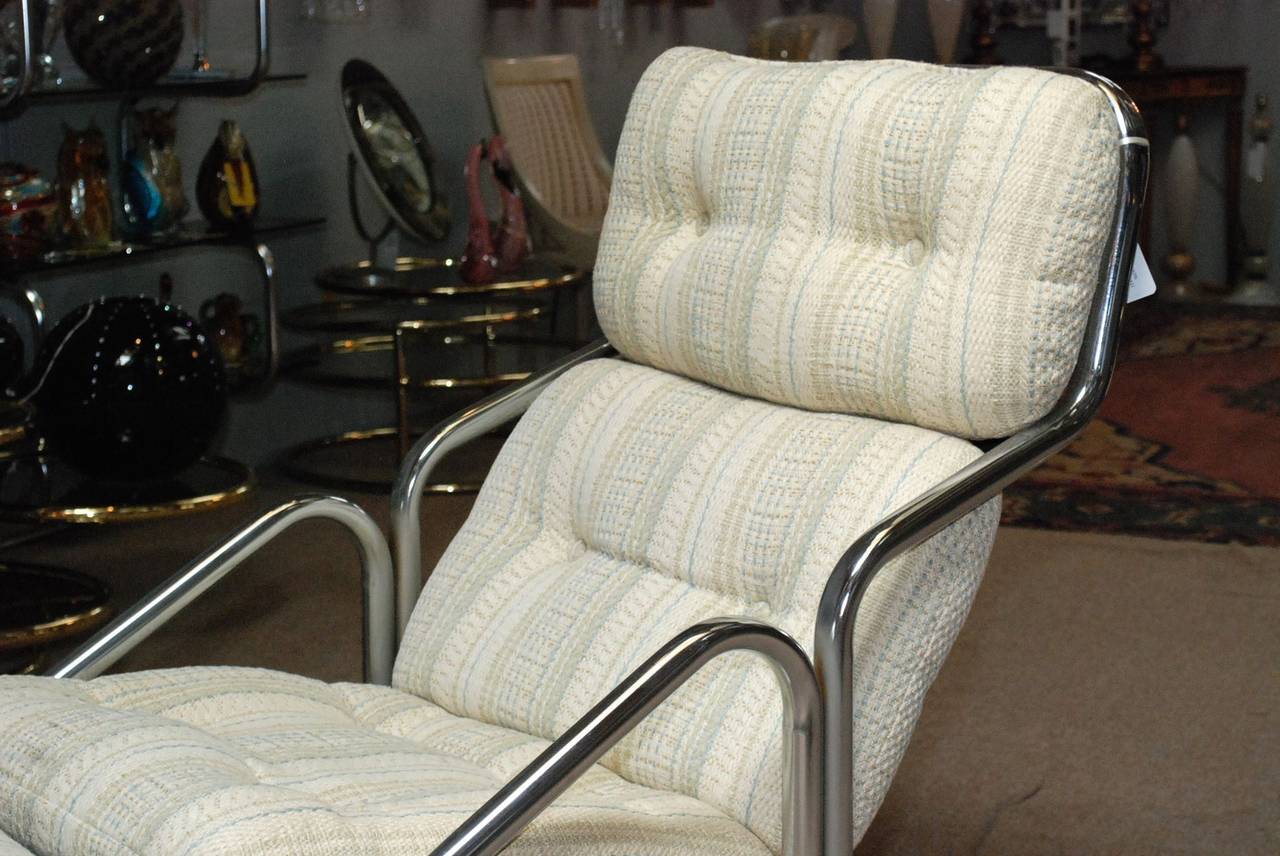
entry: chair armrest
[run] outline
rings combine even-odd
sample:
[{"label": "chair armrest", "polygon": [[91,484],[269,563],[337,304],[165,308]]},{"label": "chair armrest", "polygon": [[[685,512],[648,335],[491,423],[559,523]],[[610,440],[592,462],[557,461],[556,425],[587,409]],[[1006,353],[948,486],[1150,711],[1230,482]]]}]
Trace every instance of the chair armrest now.
[{"label": "chair armrest", "polygon": [[402,462],[392,491],[391,526],[396,573],[397,644],[402,637],[424,583],[421,553],[421,503],[425,485],[434,466],[449,452],[499,427],[524,413],[546,386],[568,370],[589,360],[613,355],[617,351],[605,340],[601,339],[549,365],[523,381],[500,390],[433,427],[418,440]]},{"label": "chair armrest", "polygon": [[1003,488],[1067,445],[1086,425],[1101,405],[1116,359],[1120,324],[1135,252],[1148,174],[1149,145],[1137,106],[1115,84],[1089,72],[1061,70],[1094,82],[1108,99],[1117,119],[1117,153],[1120,165],[1113,222],[1075,368],[1058,403],[1042,419],[999,443],[972,463],[881,520],[856,540],[837,561],[820,598],[815,629],[814,658],[821,681],[828,724],[829,761],[825,788],[825,845],[830,853],[848,853],[853,846],[853,644],[858,610],[871,583],[891,560],[928,539],[965,514],[997,495]]},{"label": "chair armrest", "polygon": [[784,852],[789,856],[814,856],[821,853],[822,811],[821,791],[825,758],[825,740],[821,700],[812,662],[792,637],[771,625],[745,618],[721,618],[699,623],[677,635],[606,696],[442,842],[431,856],[492,856],[505,848],[531,821],[684,682],[716,656],[730,651],[745,650],[764,656],[773,667],[784,696],[787,733],[784,793]]},{"label": "chair armrest", "polygon": [[305,496],[284,503],[206,551],[109,624],[48,673],[52,677],[89,679],[102,673],[274,537],[301,520],[323,518],[340,523],[350,531],[356,541],[362,567],[363,599],[364,672],[367,682],[390,685],[394,654],[394,581],[389,549],[380,528],[362,508],[347,500],[335,497]]}]

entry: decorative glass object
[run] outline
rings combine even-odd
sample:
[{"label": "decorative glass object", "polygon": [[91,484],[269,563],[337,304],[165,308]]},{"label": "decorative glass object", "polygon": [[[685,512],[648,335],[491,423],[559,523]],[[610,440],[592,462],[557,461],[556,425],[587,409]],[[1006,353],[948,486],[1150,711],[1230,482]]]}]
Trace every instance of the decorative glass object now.
[{"label": "decorative glass object", "polygon": [[1271,161],[1270,137],[1274,125],[1268,111],[1267,95],[1260,94],[1256,98],[1255,111],[1249,125],[1250,138],[1245,156],[1244,173],[1241,197],[1241,216],[1244,248],[1243,271],[1248,279],[1267,279],[1269,270],[1269,243],[1276,202],[1275,179]]},{"label": "decorative glass object", "polygon": [[1163,59],[1155,50],[1156,37],[1155,10],[1153,0],[1133,0],[1132,5],[1133,22],[1130,30],[1129,43],[1134,52],[1130,60],[1135,71],[1145,73],[1155,71],[1163,67],[1164,63]]},{"label": "decorative glass object", "polygon": [[301,16],[305,20],[321,23],[351,23],[367,19],[371,12],[371,0],[301,0]]},{"label": "decorative glass object", "polygon": [[[51,54],[52,45],[61,31],[63,0],[36,0],[32,3],[31,32],[33,89],[55,88],[63,84],[63,78]],[[0,0],[0,9],[9,14],[0,26],[0,91],[7,91],[16,85],[21,68],[21,19],[18,4],[12,0]]]},{"label": "decorative glass object", "polygon": [[891,50],[897,14],[898,0],[864,0],[863,14],[871,56],[875,59],[883,59],[889,56]]},{"label": "decorative glass object", "polygon": [[0,164],[0,257],[15,259],[35,258],[48,249],[56,214],[56,199],[51,184],[33,168],[15,163]]},{"label": "decorative glass object", "polygon": [[611,32],[617,44],[621,45],[625,39],[625,0],[599,0],[599,7],[598,18],[600,30]]},{"label": "decorative glass object", "polygon": [[52,46],[62,29],[63,0],[44,0],[44,2],[35,4],[32,26],[32,45],[40,52],[34,57],[35,87],[40,88],[55,88],[62,85],[63,79],[51,53]]},{"label": "decorative glass object", "polygon": [[68,47],[77,64],[94,80],[106,87],[125,89],[145,87],[169,71],[176,61],[184,38],[183,11],[179,0],[65,0],[64,29]]},{"label": "decorative glass object", "polygon": [[112,197],[109,181],[109,162],[105,137],[95,124],[80,132],[64,125],[64,139],[59,151],[57,176],[58,220],[58,234],[61,243],[75,249],[96,249],[110,245],[113,235]]},{"label": "decorative glass object", "polygon": [[192,70],[199,73],[206,73],[212,71],[212,66],[208,57],[208,40],[209,6],[208,0],[193,0],[192,7],[194,51]]},{"label": "decorative glass object", "polygon": [[201,212],[213,226],[226,229],[245,228],[252,224],[260,204],[260,186],[252,155],[247,142],[237,123],[232,120],[224,120],[215,139],[201,164],[197,179],[196,194]]},{"label": "decorative glass object", "polygon": [[964,17],[967,0],[928,0],[927,8],[932,38],[938,63],[949,64],[954,62],[959,32]]},{"label": "decorative glass object", "polygon": [[136,111],[126,116],[123,131],[128,141],[128,148],[122,169],[122,203],[125,230],[131,234],[143,236],[171,230],[189,210],[184,191],[181,165],[175,150],[177,105],[168,110],[153,108]]},{"label": "decorative glass object", "polygon": [[99,298],[74,310],[59,323],[42,347],[29,399],[35,403],[35,422],[57,456],[87,476],[116,481],[143,481],[173,475],[193,463],[211,445],[225,415],[227,391],[224,370],[217,353],[195,320],[173,305],[160,305],[148,297]]},{"label": "decorative glass object", "polygon": [[1061,67],[1071,67],[1078,66],[1080,62],[1080,42],[1083,26],[1083,9],[1082,0],[1058,0],[1056,8],[1050,9],[1046,15],[1045,29],[1051,43],[1053,65]]},{"label": "decorative glass object", "polygon": [[996,32],[1001,22],[995,11],[992,0],[975,0],[971,16],[971,51],[966,60],[967,63],[977,65],[999,65],[1002,61],[997,53],[997,45]]},{"label": "decorative glass object", "polygon": [[[21,336],[9,318],[0,314],[0,401],[10,397],[22,378],[25,355],[25,346]],[[0,428],[0,438],[4,437],[4,430]],[[0,439],[1,446],[4,439]]]},{"label": "decorative glass object", "polygon": [[1177,120],[1178,131],[1171,144],[1165,179],[1165,208],[1169,249],[1164,265],[1171,278],[1171,292],[1175,298],[1189,298],[1195,296],[1196,290],[1190,278],[1196,267],[1196,261],[1190,249],[1194,234],[1199,191],[1199,173],[1198,160],[1192,140],[1188,133],[1189,118],[1183,113]]}]

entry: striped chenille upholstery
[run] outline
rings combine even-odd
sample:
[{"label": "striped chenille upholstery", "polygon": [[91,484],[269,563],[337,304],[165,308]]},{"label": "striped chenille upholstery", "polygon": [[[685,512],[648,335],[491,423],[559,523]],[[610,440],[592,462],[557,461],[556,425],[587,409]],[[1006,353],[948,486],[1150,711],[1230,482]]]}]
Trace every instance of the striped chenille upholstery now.
[{"label": "striped chenille upholstery", "polygon": [[[69,683],[0,677],[0,829],[37,854],[426,854],[456,822],[670,637],[702,618],[740,614],[771,621],[810,646],[819,594],[839,555],[870,524],[972,461],[979,453],[965,438],[1002,435],[1044,414],[1072,369],[1114,199],[1114,133],[1104,99],[1083,82],[1025,69],[966,71],[903,63],[771,64],[680,48],[657,60],[639,85],[623,135],[596,276],[600,318],[627,359],[593,360],[549,385],[508,439],[467,521],[431,575],[404,638],[391,689],[326,685],[262,671],[189,669]],[[664,703],[522,837],[511,852],[563,856],[731,856],[780,852],[782,710],[771,673],[741,653],[719,658]],[[855,829],[860,836],[882,800],[932,681],[972,602],[999,518],[995,499],[889,565],[866,594],[855,637]]]},{"label": "striped chenille upholstery", "polygon": [[1006,436],[1046,413],[1062,392],[1075,361],[1114,208],[1119,165],[1114,114],[1100,90],[1084,80],[1025,68],[966,70],[895,61],[779,65],[698,49],[670,50],[651,66],[635,93],[616,159],[610,206],[594,277],[597,311],[609,339],[629,358],[759,398],[816,410],[849,412],[906,422],[965,437]]},{"label": "striped chenille upholstery", "polygon": [[[813,637],[815,607],[827,576],[850,542],[883,515],[971,461],[979,453],[970,443],[924,429],[841,414],[818,414],[750,399],[660,371],[615,360],[599,360],[575,369],[542,394],[505,445],[466,523],[434,570],[405,635],[394,683],[461,715],[542,737],[556,736],[667,639],[702,618],[746,614],[780,626],[808,646]],[[867,596],[855,646],[863,656],[855,681],[859,827],[869,822],[901,757],[924,695],[965,616],[984,566],[999,515],[994,501],[886,569]],[[699,798],[745,824],[776,852],[780,847],[782,709],[771,671],[750,655],[729,655],[695,676],[602,762],[627,780]]]},{"label": "striped chenille upholstery", "polygon": [[[386,688],[347,684],[332,685],[264,670],[233,668],[189,668],[107,677],[84,683],[27,678],[0,678],[0,827],[34,853],[65,856],[78,854],[360,856],[426,853],[547,744],[524,734],[453,716],[430,702]],[[749,832],[708,805],[682,795],[652,791],[597,767],[575,785],[506,852],[517,856],[767,856],[768,852]],[[10,855],[0,835],[0,856]]]}]

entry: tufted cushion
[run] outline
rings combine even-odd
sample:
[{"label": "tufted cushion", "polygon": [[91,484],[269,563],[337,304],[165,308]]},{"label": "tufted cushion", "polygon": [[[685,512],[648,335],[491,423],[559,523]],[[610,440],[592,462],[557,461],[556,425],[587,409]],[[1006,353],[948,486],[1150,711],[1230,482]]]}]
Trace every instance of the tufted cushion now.
[{"label": "tufted cushion", "polygon": [[976,438],[1008,435],[1045,414],[1060,395],[1075,363],[1111,220],[1119,166],[1115,117],[1100,90],[1084,80],[1025,68],[966,70],[905,62],[773,63],[680,47],[654,61],[635,92],[624,128],[594,280],[597,311],[609,340],[631,359],[746,394],[798,407],[870,415]]},{"label": "tufted cushion", "polygon": [[[327,685],[302,678],[254,669],[194,668],[101,678],[87,683],[0,676],[0,828],[36,853],[51,856],[118,854],[261,856],[404,856],[426,853],[547,744],[527,735],[454,717],[432,704],[394,690],[362,685]],[[563,796],[505,852],[517,856],[767,856],[768,851],[754,836],[713,808],[683,795],[655,792],[596,767]],[[11,845],[0,832],[0,855],[27,853]]]},{"label": "tufted cushion", "polygon": [[[812,638],[816,605],[827,576],[848,543],[884,514],[960,468],[978,454],[969,443],[920,428],[837,414],[816,414],[748,399],[671,374],[615,360],[595,360],[571,371],[548,387],[521,421],[496,461],[469,518],[432,574],[407,631],[395,671],[395,684],[455,714],[549,739],[559,734],[660,645],[697,620],[724,615],[751,615],[781,626],[807,646]],[[992,541],[999,501],[988,504],[886,569],[868,594],[857,637],[856,718],[859,825],[869,822],[900,759],[924,696],[970,605]],[[750,655],[729,655],[696,676],[602,761],[629,781],[698,798],[747,825],[776,852],[780,848],[781,708],[771,671]]]}]

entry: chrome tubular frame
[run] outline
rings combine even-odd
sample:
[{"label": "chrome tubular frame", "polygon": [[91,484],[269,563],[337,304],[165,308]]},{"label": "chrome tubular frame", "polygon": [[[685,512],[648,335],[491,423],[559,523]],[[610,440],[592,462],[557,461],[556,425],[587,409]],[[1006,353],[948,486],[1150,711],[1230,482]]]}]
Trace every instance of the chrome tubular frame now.
[{"label": "chrome tubular frame", "polygon": [[853,712],[854,630],[858,609],[869,586],[887,563],[999,493],[1008,484],[1066,445],[1095,414],[1105,393],[1114,364],[1120,321],[1134,256],[1148,170],[1149,148],[1139,110],[1123,91],[1102,77],[1080,72],[1103,90],[1114,108],[1119,132],[1117,143],[1121,164],[1116,214],[1077,364],[1060,401],[1046,417],[1008,438],[968,466],[876,524],[844,553],[830,576],[819,605],[814,648],[816,671],[823,693],[829,731],[825,789],[826,849],[829,856],[849,853],[853,846]]},{"label": "chrome tubular frame", "polygon": [[[1105,393],[1115,361],[1119,327],[1133,261],[1148,172],[1149,147],[1136,105],[1112,82],[1087,72],[1069,72],[1088,79],[1104,92],[1116,115],[1118,156],[1121,161],[1116,212],[1077,363],[1063,395],[1048,416],[1003,441],[969,465],[875,525],[851,545],[834,567],[818,605],[813,666],[823,705],[806,740],[798,738],[799,720],[793,720],[790,808],[792,821],[785,834],[789,853],[849,854],[853,845],[853,642],[856,616],[868,587],[887,563],[998,494],[1004,487],[1065,446],[1095,414]],[[713,654],[690,656],[689,644],[715,648],[709,638],[728,631],[712,621],[678,637],[612,693],[435,850],[434,856],[478,856],[498,853],[535,816],[635,724]],[[575,364],[616,352],[602,340],[437,426],[417,443],[402,468],[394,491],[392,525],[396,559],[399,630],[402,634],[422,585],[420,514],[421,486],[439,457],[522,413],[549,382]],[[822,840],[805,839],[806,823],[821,816]],[[815,740],[826,748],[803,772],[798,757],[808,757]],[[812,812],[804,801],[820,792],[823,806]],[[816,788],[809,777],[820,768],[823,784]],[[779,633],[771,629],[760,629],[761,638]]]},{"label": "chrome tubular frame", "polygon": [[679,634],[628,677],[434,849],[432,856],[493,856],[501,851],[544,809],[692,675],[717,656],[730,651],[749,651],[763,656],[772,665],[784,697],[787,735],[784,792],[784,853],[788,856],[817,856],[822,853],[822,774],[825,752],[821,697],[810,659],[796,641],[776,627],[749,619],[723,618],[700,623]]},{"label": "chrome tubular frame", "polygon": [[397,642],[402,637],[424,583],[421,540],[421,501],[432,469],[447,453],[499,427],[524,413],[546,386],[569,369],[589,360],[613,355],[617,351],[603,339],[554,362],[522,382],[500,390],[435,426],[417,441],[402,463],[393,488],[391,503],[391,527],[396,570]]},{"label": "chrome tubular frame", "polygon": [[304,496],[282,504],[202,554],[113,621],[48,673],[51,677],[88,679],[99,675],[278,534],[301,520],[324,518],[341,524],[351,532],[358,548],[363,574],[364,679],[370,683],[390,685],[394,654],[394,579],[389,549],[380,528],[364,510],[348,500],[335,497]]},{"label": "chrome tubular frame", "polygon": [[251,90],[259,84],[268,74],[270,67],[270,29],[269,0],[258,0],[255,12],[256,36],[256,55],[254,67],[246,83],[247,90]]}]

